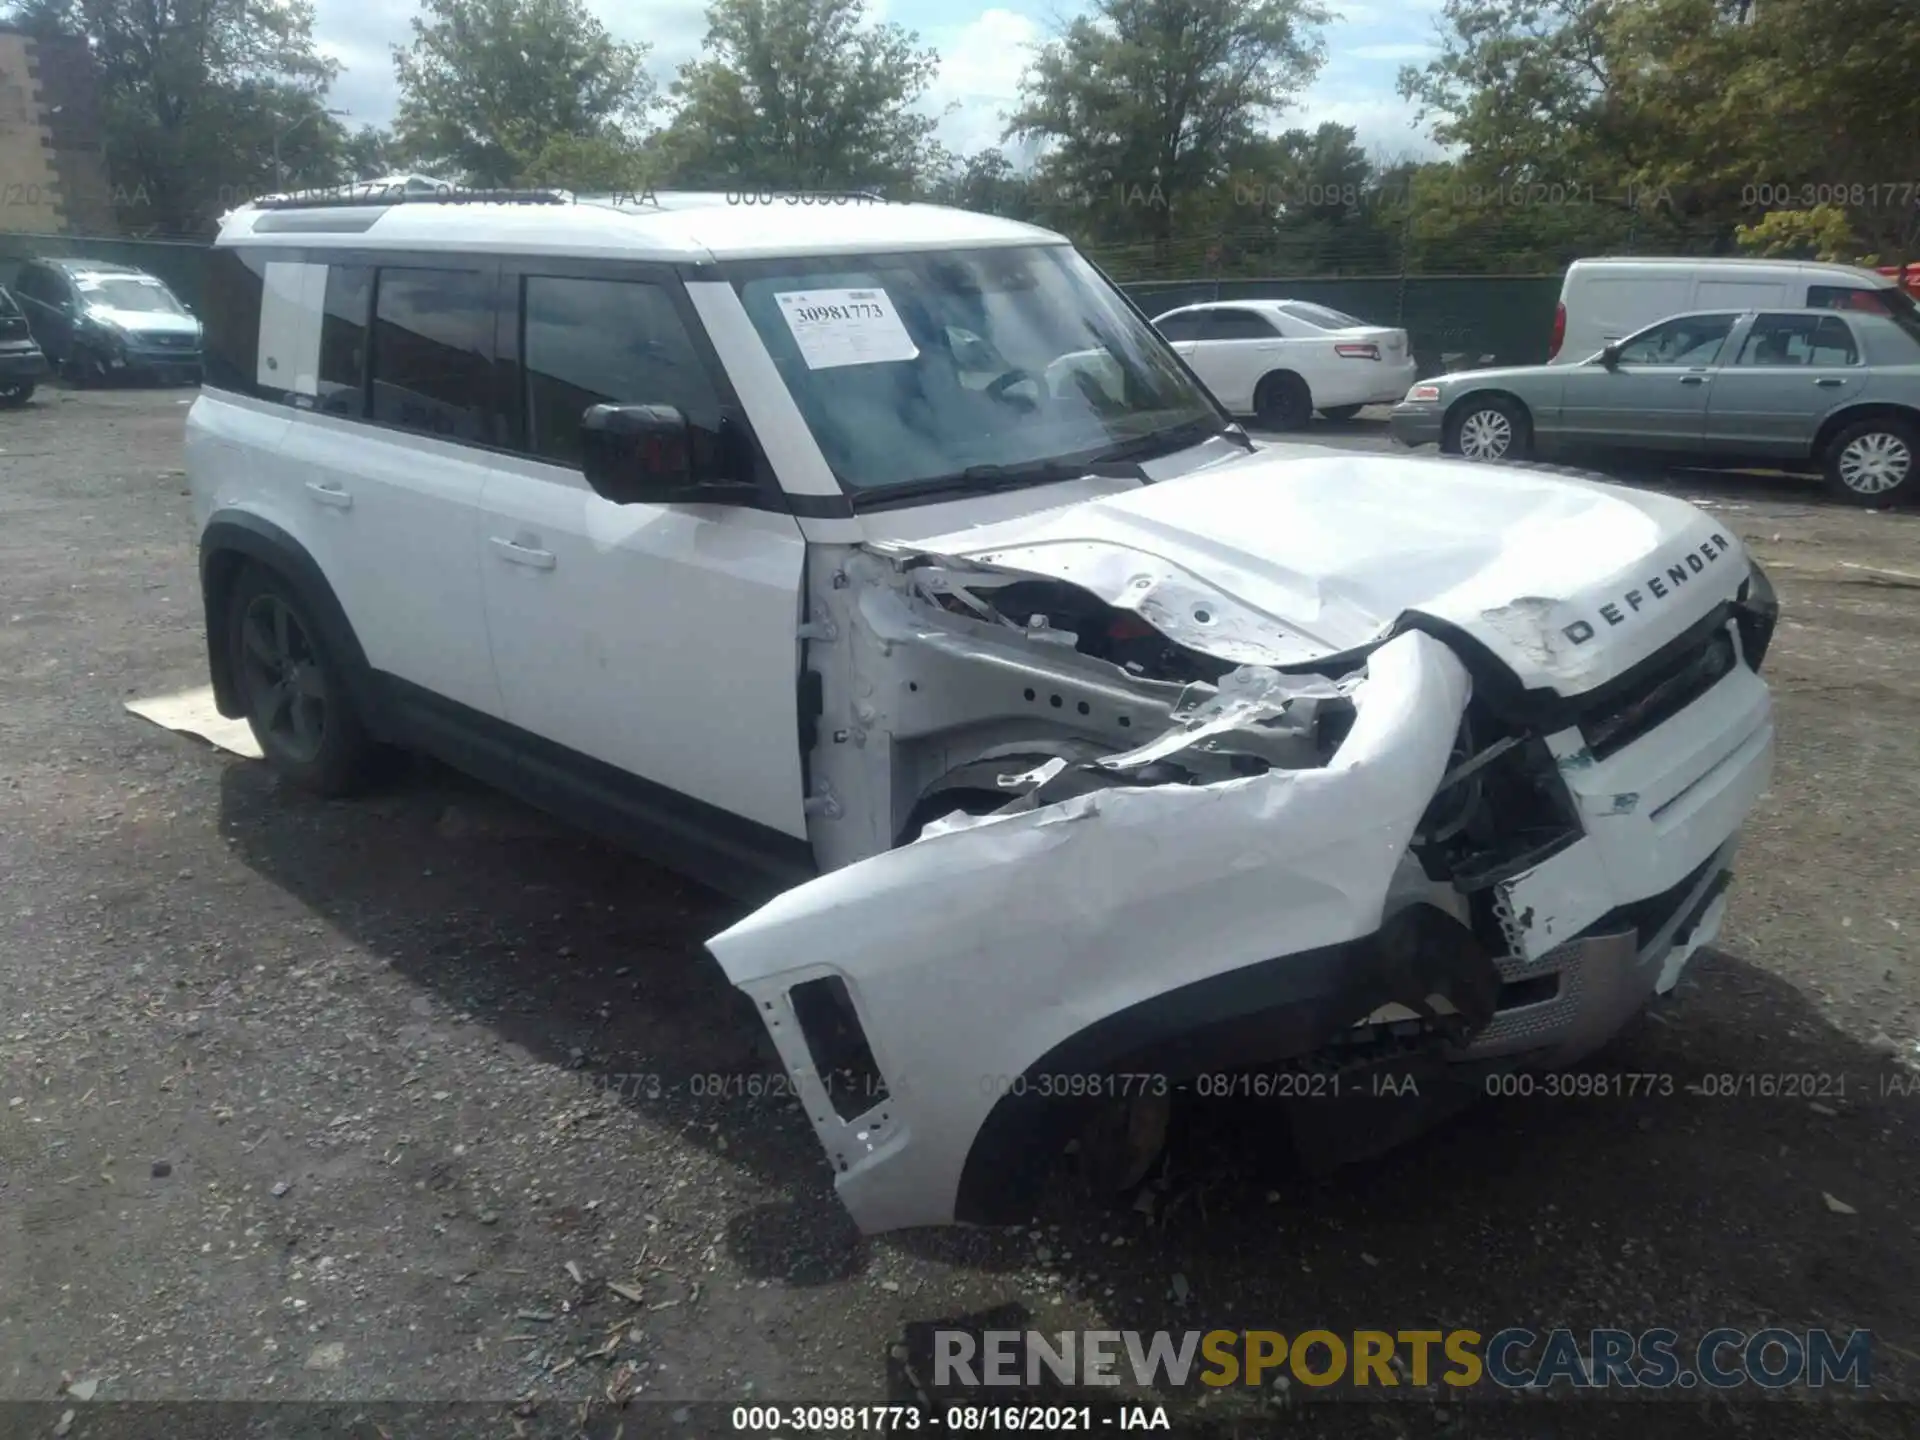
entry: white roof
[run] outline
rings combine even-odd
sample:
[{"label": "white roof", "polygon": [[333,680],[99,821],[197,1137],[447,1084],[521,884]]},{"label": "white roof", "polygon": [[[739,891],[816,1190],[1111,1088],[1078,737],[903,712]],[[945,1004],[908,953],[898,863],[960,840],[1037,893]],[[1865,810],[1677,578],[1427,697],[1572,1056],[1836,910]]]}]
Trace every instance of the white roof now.
[{"label": "white roof", "polygon": [[366,229],[339,228],[359,207],[330,206],[301,210],[242,207],[225,216],[216,244],[298,248],[413,249],[658,260],[695,264],[725,259],[1068,243],[1056,233],[1016,222],[960,210],[850,195],[777,196],[752,204],[743,195],[670,195],[663,192],[658,199],[576,201],[554,204],[410,201],[383,206],[373,199],[364,213],[378,212]]},{"label": "white roof", "polygon": [[1640,267],[1680,267],[1694,269],[1719,269],[1724,267],[1866,277],[1879,286],[1892,286],[1893,279],[1866,268],[1835,262],[1759,257],[1692,257],[1619,255],[1581,258],[1573,261],[1570,268],[1588,269],[1601,266]]}]

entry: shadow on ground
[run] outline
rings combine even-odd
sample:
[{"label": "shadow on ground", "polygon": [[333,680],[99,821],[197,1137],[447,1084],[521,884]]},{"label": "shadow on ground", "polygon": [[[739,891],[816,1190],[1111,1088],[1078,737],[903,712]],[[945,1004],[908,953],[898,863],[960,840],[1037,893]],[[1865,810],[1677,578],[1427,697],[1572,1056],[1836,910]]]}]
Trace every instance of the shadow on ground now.
[{"label": "shadow on ground", "polygon": [[[1422,1140],[1315,1182],[1294,1173],[1277,1116],[1263,1101],[1193,1104],[1170,1162],[1133,1204],[1097,1205],[1066,1183],[1049,1193],[1030,1230],[928,1231],[863,1241],[834,1199],[826,1166],[798,1108],[739,1079],[714,1085],[697,1076],[778,1078],[757,1021],[701,946],[733,916],[727,902],[424,762],[391,791],[359,802],[319,803],[280,786],[261,765],[229,761],[221,778],[222,831],[241,860],[420,986],[543,1061],[584,1071],[651,1122],[699,1141],[724,1116],[727,1160],[771,1181],[786,1198],[724,1217],[726,1243],[745,1271],[800,1286],[828,1284],[863,1270],[874,1245],[930,1266],[968,1270],[1031,1311],[1036,1329],[1098,1321],[1110,1329],[1332,1328],[1670,1327],[1693,1338],[1718,1325],[1876,1331],[1875,1392],[1905,1394],[1916,1349],[1915,1154],[1907,1071],[1825,1023],[1796,988],[1734,954],[1709,953],[1657,1015],[1639,1021],[1582,1072],[1594,1078],[1571,1094],[1490,1098]],[[1853,1418],[1878,1424],[1888,1412],[1868,1405]],[[660,1076],[659,1091],[629,1083],[631,1076]]]}]

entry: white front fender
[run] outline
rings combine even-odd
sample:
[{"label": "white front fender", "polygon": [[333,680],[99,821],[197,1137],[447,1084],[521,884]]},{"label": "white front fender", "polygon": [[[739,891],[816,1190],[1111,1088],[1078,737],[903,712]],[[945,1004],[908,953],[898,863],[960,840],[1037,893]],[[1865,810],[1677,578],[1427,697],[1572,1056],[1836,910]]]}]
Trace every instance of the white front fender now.
[{"label": "white front fender", "polygon": [[[1375,650],[1353,698],[1357,716],[1348,735],[1324,769],[1279,770],[1211,785],[1118,787],[1020,813],[968,821],[795,887],[707,942],[732,982],[754,999],[835,1168],[837,1192],[866,1232],[955,1220],[970,1154],[989,1114],[1011,1085],[1040,1072],[1077,1035],[1147,1003],[1163,1013],[1174,997],[1246,967],[1363,938],[1380,929],[1390,881],[1447,765],[1470,690],[1466,671],[1441,641],[1410,631]],[[819,1074],[792,997],[796,985],[835,977],[844,985],[885,1087],[839,1103]]]}]

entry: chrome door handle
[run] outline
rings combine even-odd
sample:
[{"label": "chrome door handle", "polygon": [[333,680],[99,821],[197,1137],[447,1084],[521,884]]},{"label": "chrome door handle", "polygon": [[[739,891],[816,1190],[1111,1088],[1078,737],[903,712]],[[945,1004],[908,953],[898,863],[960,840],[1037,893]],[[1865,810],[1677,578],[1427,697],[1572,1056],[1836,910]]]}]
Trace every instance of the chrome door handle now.
[{"label": "chrome door handle", "polygon": [[1815,380],[1815,385],[1824,388],[1838,388],[1846,384],[1843,379],[1831,377],[1822,377]]},{"label": "chrome door handle", "polygon": [[1680,383],[1684,385],[1703,385],[1707,383],[1708,377],[1695,375],[1687,375],[1680,377]]},{"label": "chrome door handle", "polygon": [[315,482],[308,482],[306,488],[312,498],[318,503],[343,509],[350,508],[352,503],[352,495],[342,487]]},{"label": "chrome door handle", "polygon": [[536,569],[550,570],[556,567],[556,557],[550,551],[521,545],[511,540],[500,537],[491,537],[491,544],[502,560]]}]

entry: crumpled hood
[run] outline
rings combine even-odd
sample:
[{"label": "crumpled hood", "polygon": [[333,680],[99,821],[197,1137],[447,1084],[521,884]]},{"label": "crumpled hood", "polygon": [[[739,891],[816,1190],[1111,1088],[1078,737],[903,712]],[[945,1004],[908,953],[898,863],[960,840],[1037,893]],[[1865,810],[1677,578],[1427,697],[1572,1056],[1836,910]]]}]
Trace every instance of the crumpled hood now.
[{"label": "crumpled hood", "polygon": [[1671,497],[1521,468],[1409,457],[1328,452],[1312,459],[1255,455],[1156,484],[986,526],[873,547],[889,554],[932,554],[1069,582],[1134,611],[1180,643],[1237,663],[1296,665],[1377,642],[1408,611],[1458,626],[1507,663],[1525,685],[1576,695],[1631,667],[1737,591],[1750,566],[1734,533],[1696,507]]}]

